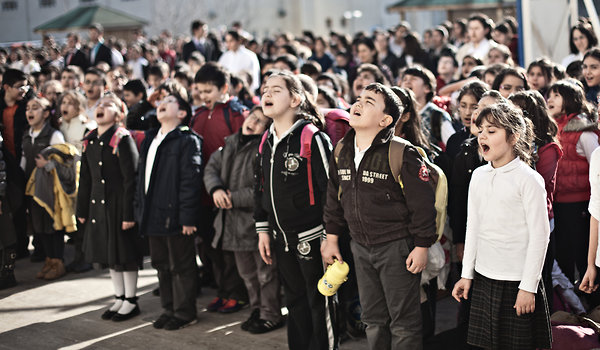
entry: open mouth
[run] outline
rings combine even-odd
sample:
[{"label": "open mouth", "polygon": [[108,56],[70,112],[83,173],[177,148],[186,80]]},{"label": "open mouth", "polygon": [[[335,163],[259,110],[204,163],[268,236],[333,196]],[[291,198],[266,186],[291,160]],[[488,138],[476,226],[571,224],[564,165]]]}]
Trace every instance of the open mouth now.
[{"label": "open mouth", "polygon": [[489,146],[485,144],[481,144],[480,146],[483,153],[484,154],[486,154],[490,149],[490,147]]},{"label": "open mouth", "polygon": [[161,107],[159,107],[158,112],[162,112],[166,111],[166,107],[161,105]]},{"label": "open mouth", "polygon": [[34,116],[28,115],[27,118],[29,121],[32,121],[36,118]]},{"label": "open mouth", "polygon": [[273,105],[274,104],[270,101],[265,101],[264,104],[265,107],[272,107]]},{"label": "open mouth", "polygon": [[104,113],[102,112],[97,112],[96,114],[96,118],[99,119],[103,117],[104,115]]}]

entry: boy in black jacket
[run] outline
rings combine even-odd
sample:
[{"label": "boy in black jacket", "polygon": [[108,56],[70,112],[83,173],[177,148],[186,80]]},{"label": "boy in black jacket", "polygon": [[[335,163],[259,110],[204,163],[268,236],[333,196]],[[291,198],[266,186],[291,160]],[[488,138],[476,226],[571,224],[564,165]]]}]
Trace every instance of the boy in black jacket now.
[{"label": "boy in black jacket", "polygon": [[192,324],[196,322],[196,304],[197,280],[195,256],[194,234],[196,230],[196,217],[200,204],[199,200],[202,187],[202,162],[201,157],[202,139],[187,127],[180,124],[191,115],[189,104],[178,95],[170,94],[159,103],[157,110],[157,117],[161,125],[159,129],[152,129],[147,132],[141,147],[136,197],[136,210],[141,233],[149,237],[149,242],[152,265],[158,271],[160,295],[163,313],[153,324],[156,329],[176,330]]},{"label": "boy in black jacket", "polygon": [[375,82],[365,88],[351,109],[350,125],[354,128],[344,137],[330,161],[330,176],[324,217],[326,226],[327,238],[321,250],[324,261],[331,265],[334,259],[343,261],[338,246],[338,234],[349,231],[352,239],[351,246],[355,262],[361,305],[363,309],[362,319],[367,325],[367,336],[370,349],[422,349],[420,298],[420,272],[426,267],[428,248],[437,239],[435,221],[436,217],[434,192],[430,184],[428,169],[416,149],[408,145],[405,149],[398,183],[391,171],[389,159],[390,142],[400,142],[393,139],[394,126],[404,110],[398,98],[388,87]]}]

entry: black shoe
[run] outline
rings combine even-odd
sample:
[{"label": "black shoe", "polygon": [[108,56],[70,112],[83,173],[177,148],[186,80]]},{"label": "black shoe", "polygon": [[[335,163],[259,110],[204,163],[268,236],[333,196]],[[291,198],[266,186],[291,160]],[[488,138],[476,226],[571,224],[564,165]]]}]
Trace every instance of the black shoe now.
[{"label": "black shoe", "polygon": [[282,327],[285,323],[284,319],[280,319],[278,322],[274,322],[261,319],[260,319],[255,322],[256,323],[251,324],[248,330],[250,333],[257,334],[267,333],[268,332]]},{"label": "black shoe", "polygon": [[127,314],[121,314],[117,312],[111,317],[112,321],[119,322],[128,320],[140,314],[140,309],[138,305],[136,304],[135,308]]},{"label": "black shoe", "polygon": [[155,288],[152,292],[152,295],[155,296],[160,296],[160,290],[159,288]]},{"label": "black shoe", "polygon": [[260,319],[260,310],[258,309],[254,309],[251,314],[249,318],[241,324],[241,329],[245,331],[248,331],[249,327],[256,321]]},{"label": "black shoe", "polygon": [[197,323],[197,319],[195,318],[187,321],[180,319],[176,317],[172,317],[164,326],[163,329],[168,330],[176,330],[181,329],[194,324]]},{"label": "black shoe", "polygon": [[[113,316],[118,312],[116,311],[112,311],[109,309],[108,308],[101,316],[101,318],[104,320],[111,320]],[[125,300],[125,297],[123,296],[115,296],[115,299]]]},{"label": "black shoe", "polygon": [[164,327],[172,317],[166,314],[161,314],[158,319],[153,322],[153,327],[156,329],[160,329],[164,328]]},{"label": "black shoe", "polygon": [[128,320],[140,314],[140,309],[137,303],[137,297],[134,297],[130,298],[126,298],[124,299],[130,303],[135,304],[135,307],[130,312],[126,314],[122,314],[117,312],[112,318],[112,321],[119,322]]},{"label": "black shoe", "polygon": [[15,278],[14,273],[10,273],[10,274],[0,277],[0,290],[11,288],[17,285],[17,282]]}]

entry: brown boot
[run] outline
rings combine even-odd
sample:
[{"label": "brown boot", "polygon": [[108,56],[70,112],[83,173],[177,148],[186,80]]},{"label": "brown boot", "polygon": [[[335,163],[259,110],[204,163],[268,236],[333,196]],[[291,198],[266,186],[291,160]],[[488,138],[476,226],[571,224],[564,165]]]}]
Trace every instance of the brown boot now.
[{"label": "brown boot", "polygon": [[47,280],[53,280],[61,277],[65,275],[67,273],[66,272],[63,261],[60,259],[51,259],[51,267],[49,271],[44,275],[44,279]]},{"label": "brown boot", "polygon": [[36,274],[36,278],[40,279],[44,279],[45,274],[50,270],[51,266],[51,259],[48,257],[46,257],[44,265],[41,270]]}]

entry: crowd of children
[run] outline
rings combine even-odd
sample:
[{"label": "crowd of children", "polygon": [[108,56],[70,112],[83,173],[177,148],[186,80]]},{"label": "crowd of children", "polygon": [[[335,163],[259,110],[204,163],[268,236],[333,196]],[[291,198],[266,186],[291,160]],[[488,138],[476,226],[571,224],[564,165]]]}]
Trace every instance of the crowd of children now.
[{"label": "crowd of children", "polygon": [[[196,297],[201,286],[215,286],[217,296],[205,307],[208,312],[233,313],[249,305],[252,314],[240,327],[250,333],[265,333],[286,325],[289,349],[335,349],[349,336],[366,336],[370,349],[434,349],[437,289],[449,289],[460,303],[452,344],[452,348],[531,349],[552,347],[551,313],[556,309],[553,278],[557,270],[588,295],[580,297],[589,311],[600,305],[597,289],[600,166],[598,114],[600,83],[600,47],[589,21],[581,18],[570,30],[570,54],[561,65],[540,57],[524,68],[518,66],[516,21],[509,16],[496,23],[481,13],[442,24],[424,33],[422,43],[406,21],[391,29],[349,36],[332,32],[328,39],[306,31],[296,38],[287,32],[259,43],[237,25],[227,32],[211,31],[201,20],[192,22],[190,40],[164,32],[157,38],[137,37],[134,43],[103,37],[102,25],[90,26],[88,43],[72,32],[63,48],[47,36],[41,48],[11,46],[10,53],[0,48],[0,290],[19,283],[18,259],[28,257],[43,264],[36,278],[49,280],[95,268],[107,268],[114,288],[114,302],[101,316],[104,320],[125,321],[142,313],[137,302],[137,278],[143,257],[149,255],[159,277],[157,290],[163,312],[152,322],[155,329],[176,330],[197,322]],[[338,261],[350,264],[350,275],[335,297],[325,297],[316,288],[325,266]],[[74,260],[64,263],[65,236],[74,248]]]}]

